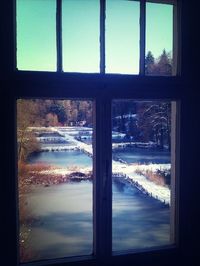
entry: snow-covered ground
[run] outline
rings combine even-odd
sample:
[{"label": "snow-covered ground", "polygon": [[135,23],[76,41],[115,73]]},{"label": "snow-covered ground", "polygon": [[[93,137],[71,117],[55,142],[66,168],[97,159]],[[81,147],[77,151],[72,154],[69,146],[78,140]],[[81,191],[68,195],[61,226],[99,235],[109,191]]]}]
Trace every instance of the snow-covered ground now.
[{"label": "snow-covered ground", "polygon": [[131,183],[135,184],[135,183],[140,185],[143,192],[147,193],[151,196],[165,203],[170,205],[170,189],[167,187],[163,187],[165,186],[158,185],[147,179],[144,175],[140,175],[136,173],[136,170],[142,170],[140,171],[146,170],[150,170],[154,172],[158,170],[169,170],[170,168],[170,164],[159,164],[139,165],[129,165],[119,162],[117,162],[113,160],[112,163],[113,173],[116,174],[122,174],[124,178],[128,181],[131,181]]},{"label": "snow-covered ground", "polygon": [[115,143],[113,143],[112,146],[113,149],[120,148],[124,148],[128,146],[128,147],[130,146],[134,146],[140,148],[154,148],[156,147],[156,143],[149,141],[151,142],[131,142],[133,141],[129,142]]},{"label": "snow-covered ground", "polygon": [[[112,163],[112,171],[114,175],[122,176],[124,182],[131,183],[141,189],[145,193],[165,203],[170,205],[170,188],[166,187],[156,184],[149,180],[143,175],[137,174],[136,170],[144,171],[149,170],[155,172],[158,170],[164,170],[168,171],[172,166],[169,164],[139,164],[141,165],[135,164],[127,164],[121,160],[117,161],[113,160]],[[64,145],[55,147],[50,145],[45,147],[46,150],[57,150],[78,149],[82,151],[91,156],[93,152],[92,149],[92,145],[84,143],[74,138],[83,129],[79,127],[70,128],[72,127],[60,127],[58,128],[54,127],[49,129],[62,135],[62,136],[66,142],[70,143],[70,145]],[[63,175],[67,174],[71,172],[71,170],[63,169],[55,169],[49,171],[51,172],[46,171],[46,174],[59,174]],[[86,173],[92,170],[92,166],[78,170]],[[82,128],[86,131],[91,131],[91,128]],[[45,171],[42,172],[45,174]],[[44,147],[41,148],[44,149]]]}]

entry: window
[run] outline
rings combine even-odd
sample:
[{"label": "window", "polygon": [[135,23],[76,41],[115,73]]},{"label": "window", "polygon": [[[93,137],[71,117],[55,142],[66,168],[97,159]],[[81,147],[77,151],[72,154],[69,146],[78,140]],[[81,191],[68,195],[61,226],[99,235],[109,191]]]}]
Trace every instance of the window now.
[{"label": "window", "polygon": [[142,1],[112,0],[102,1],[96,0],[92,1],[84,0],[80,1],[60,0],[61,1],[51,0],[46,1],[40,0],[17,0],[17,68],[20,70],[31,70],[68,72],[91,73],[109,73],[151,75],[176,75],[175,63],[177,59],[175,52],[176,48],[175,40],[173,41],[176,29],[173,25],[173,19],[175,7],[175,2],[169,1],[159,1],[159,3],[152,1]]},{"label": "window", "polygon": [[19,226],[20,262],[25,262],[66,257],[79,255],[90,255],[93,253],[92,196],[92,187],[93,169],[92,156],[93,152],[92,147],[92,120],[92,102],[88,101],[37,99],[17,99],[17,130],[18,152],[18,180],[19,214]]},{"label": "window", "polygon": [[76,72],[95,73],[99,73],[99,14],[100,6],[98,0],[89,1],[89,0],[78,1],[68,0],[63,0],[62,3],[62,34],[63,46],[63,71],[68,72]]},{"label": "window", "polygon": [[19,0],[17,3],[17,65],[18,69],[23,70],[31,70],[52,71],[56,71],[56,1],[48,0],[47,1],[39,0],[35,1]]},{"label": "window", "polygon": [[148,75],[172,75],[173,67],[173,51],[173,5],[166,4],[162,4],[147,2],[146,7],[146,64],[145,73]]},{"label": "window", "polygon": [[[49,14],[41,21],[35,16],[25,28],[23,21],[27,19],[29,8],[23,11],[23,7],[32,5],[32,1],[17,0],[17,68],[24,71],[15,71],[20,81],[15,94],[17,114],[18,148],[23,142],[23,152],[18,150],[18,160],[22,156],[25,163],[18,165],[18,184],[19,218],[18,234],[19,254],[18,263],[30,262],[43,264],[64,262],[103,263],[107,261],[114,263],[129,254],[134,261],[135,254],[149,252],[172,248],[177,244],[177,199],[178,161],[179,99],[176,86],[176,76],[177,58],[176,13],[177,7],[175,1],[141,1],[111,0],[103,1],[38,0],[33,2],[40,11]],[[36,32],[42,22],[40,37],[46,39],[45,30],[49,28],[48,42],[39,40],[44,46],[36,46],[36,40],[31,43],[34,51],[28,58],[25,52],[29,47],[29,43],[25,44],[21,34],[27,42],[30,31]],[[158,9],[167,20],[161,23],[166,26],[167,40],[161,41],[161,28],[157,28],[155,40],[150,36],[154,29],[153,18]],[[29,116],[23,140],[21,123],[26,121],[22,116]],[[52,195],[54,189],[62,189],[58,196]],[[68,149],[74,144],[75,153],[82,152],[78,155]],[[36,64],[31,58],[39,60]],[[51,48],[51,56],[47,56]],[[80,164],[84,160],[84,168]],[[143,234],[144,229],[149,234]],[[38,39],[37,33],[33,38]]]},{"label": "window", "polygon": [[106,21],[105,30],[106,34],[105,39],[105,45],[106,49],[105,53],[106,61],[106,73],[136,74],[140,73],[139,72],[139,37],[140,39],[139,32],[140,10],[140,5],[139,1],[119,1],[108,0],[106,3]]},{"label": "window", "polygon": [[169,245],[174,243],[174,233],[172,230],[174,222],[173,203],[174,178],[173,171],[174,163],[172,159],[174,151],[171,128],[174,127],[175,111],[175,102],[165,101],[153,101],[115,100],[112,104],[112,129],[113,134],[112,141],[112,152],[113,156],[112,165],[112,189],[113,193],[112,208],[112,226],[113,236],[112,241],[113,247],[113,251],[132,250],[142,249],[152,247]]}]

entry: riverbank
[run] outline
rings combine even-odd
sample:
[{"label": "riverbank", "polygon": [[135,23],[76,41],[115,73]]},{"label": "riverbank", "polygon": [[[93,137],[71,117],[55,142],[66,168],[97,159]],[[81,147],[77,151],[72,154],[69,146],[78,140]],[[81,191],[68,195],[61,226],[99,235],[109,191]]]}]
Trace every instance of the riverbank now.
[{"label": "riverbank", "polygon": [[[124,180],[125,183],[127,179],[131,180],[131,186],[137,184],[146,194],[151,196],[167,204],[170,204],[170,175],[171,163],[164,163],[168,160],[165,160],[159,163],[150,163],[153,161],[153,157],[151,162],[146,163],[144,159],[150,155],[145,153],[144,158],[141,159],[142,154],[139,154],[139,158],[137,163],[129,163],[128,158],[121,160],[124,158],[124,154],[118,158],[118,156],[113,156],[112,165],[112,171],[113,175],[118,175],[125,179]],[[93,156],[93,151],[92,144],[87,144],[81,141],[76,138],[83,129],[76,127],[72,129],[69,127],[56,127],[48,129],[51,130],[55,133],[61,136],[66,143],[68,143],[67,145],[61,144],[63,145],[57,144],[54,145],[50,144],[46,145],[43,144],[41,148],[47,151],[52,152],[58,152],[62,150],[64,152],[69,152],[69,150],[78,150],[84,153],[88,156],[92,158]],[[57,184],[69,181],[68,175],[75,171],[73,169],[70,173],[67,168],[62,169],[50,169],[44,170],[39,173],[37,173],[39,182],[45,185]],[[131,143],[142,148],[144,152],[148,148],[152,148],[150,156],[152,152],[156,153],[153,143]],[[130,146],[130,143],[116,143],[113,147],[115,155],[117,150],[121,148],[124,152]],[[88,175],[88,172],[92,172],[92,162],[91,166],[87,168],[77,168],[76,172]],[[85,177],[84,175],[75,179],[79,180],[83,179],[83,181]],[[43,182],[43,178],[48,181]],[[37,128],[32,128],[32,130],[36,130]],[[157,154],[157,157],[160,157],[160,154]],[[92,129],[86,128],[87,131]],[[136,149],[135,145],[133,149]],[[133,155],[134,151],[131,152]],[[133,148],[131,145],[131,149]]]},{"label": "riverbank", "polygon": [[20,182],[21,186],[40,185],[47,186],[59,184],[68,182],[73,181],[92,180],[93,176],[92,172],[90,168],[85,168],[81,169],[77,167],[59,168],[54,167],[43,164],[33,164],[35,165],[28,164],[24,164],[22,165],[20,170],[21,174],[19,177]]}]

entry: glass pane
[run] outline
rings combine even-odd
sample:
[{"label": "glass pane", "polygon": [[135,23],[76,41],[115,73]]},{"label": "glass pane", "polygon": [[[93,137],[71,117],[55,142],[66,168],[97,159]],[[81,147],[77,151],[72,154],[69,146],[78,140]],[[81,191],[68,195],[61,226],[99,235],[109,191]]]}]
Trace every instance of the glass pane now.
[{"label": "glass pane", "polygon": [[19,212],[19,233],[20,261],[23,262],[33,261],[71,256],[92,254],[93,250],[92,177],[92,153],[93,155],[92,142],[93,129],[92,120],[92,101],[68,100],[17,99],[17,129],[18,151],[18,178]]},{"label": "glass pane", "polygon": [[52,71],[56,71],[56,0],[17,0],[17,68],[20,70],[29,70]]},{"label": "glass pane", "polygon": [[173,5],[152,3],[147,3],[146,6],[146,56],[145,69],[147,75],[163,75],[167,76],[172,75],[173,51]]},{"label": "glass pane", "polygon": [[140,73],[139,72],[139,24],[140,6],[139,1],[117,0],[106,0],[106,32],[105,30],[106,38],[106,73],[136,74]]},{"label": "glass pane", "polygon": [[99,49],[99,35],[100,37],[99,28],[100,15],[99,0],[63,0],[63,15],[62,19],[63,41],[63,67],[64,71],[69,72],[99,72],[99,64],[100,60]]},{"label": "glass pane", "polygon": [[112,205],[113,211],[113,251],[147,248],[172,244],[173,241],[171,216],[172,212],[171,203],[171,130],[171,102],[163,101],[147,101],[121,100],[114,100],[112,107],[113,130],[112,134],[113,156],[112,168],[113,178],[113,201]]}]

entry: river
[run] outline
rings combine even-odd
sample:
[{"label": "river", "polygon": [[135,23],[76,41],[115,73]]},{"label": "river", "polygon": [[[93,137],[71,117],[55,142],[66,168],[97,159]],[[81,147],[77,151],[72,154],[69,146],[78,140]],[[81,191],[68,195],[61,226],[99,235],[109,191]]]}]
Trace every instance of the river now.
[{"label": "river", "polygon": [[41,163],[53,165],[61,167],[77,166],[82,167],[86,167],[91,166],[92,162],[92,159],[88,156],[87,156],[82,152],[78,150],[70,150],[66,151],[57,151],[51,152],[53,151],[47,152],[40,152],[32,154],[28,159],[29,163],[33,164],[37,163]]},{"label": "river", "polygon": [[132,148],[124,149],[125,148],[121,149],[114,150],[113,155],[113,159],[121,158],[122,159],[128,163],[138,163],[142,164],[153,163],[163,164],[170,163],[170,152],[166,151],[159,151],[151,149],[134,148],[130,149]]},{"label": "river", "polygon": [[[73,182],[45,187],[41,185],[36,185],[27,195],[27,204],[32,216],[34,219],[32,223],[29,227],[29,236],[26,244],[27,252],[31,252],[32,260],[37,260],[71,256],[92,254],[93,250],[93,228],[92,205],[92,182],[88,181]],[[113,251],[118,251],[132,249],[136,249],[159,246],[170,244],[170,212],[169,208],[160,202],[143,194],[134,187],[122,184],[113,180]],[[92,164],[92,159],[81,152],[77,151],[66,151],[64,152],[43,152],[33,155],[29,158],[29,162],[34,163],[41,162],[61,166],[77,165],[82,166],[88,166]]]}]

